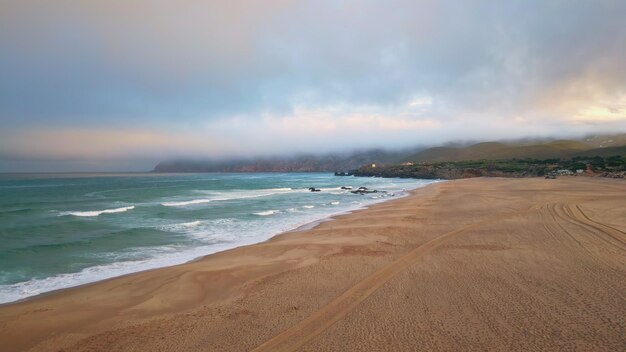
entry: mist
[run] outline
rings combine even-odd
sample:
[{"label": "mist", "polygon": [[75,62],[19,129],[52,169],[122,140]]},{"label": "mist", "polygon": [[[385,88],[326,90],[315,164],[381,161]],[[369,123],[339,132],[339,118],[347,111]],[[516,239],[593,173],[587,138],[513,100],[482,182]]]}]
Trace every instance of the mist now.
[{"label": "mist", "polygon": [[513,140],[523,138],[569,138],[626,131],[626,28],[623,24],[624,1],[512,1],[487,4],[482,1],[270,1],[152,2],[135,0],[98,2],[70,1],[1,1],[0,11],[0,171],[145,171],[160,161],[181,158],[222,159],[338,153],[375,149],[398,150],[439,145],[456,141]]}]

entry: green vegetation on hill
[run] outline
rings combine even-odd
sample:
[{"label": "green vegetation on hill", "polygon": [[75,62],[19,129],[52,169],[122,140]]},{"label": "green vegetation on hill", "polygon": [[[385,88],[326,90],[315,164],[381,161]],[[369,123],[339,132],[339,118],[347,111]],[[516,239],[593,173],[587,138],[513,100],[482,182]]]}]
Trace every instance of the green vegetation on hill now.
[{"label": "green vegetation on hill", "polygon": [[590,157],[599,156],[604,158],[614,156],[626,156],[626,146],[616,146],[618,147],[613,147],[599,148],[593,149],[578,153],[577,156],[586,157]]},{"label": "green vegetation on hill", "polygon": [[406,161],[417,162],[436,162],[451,161],[474,160],[490,160],[532,158],[536,159],[559,158],[571,157],[585,151],[593,150],[592,146],[579,141],[567,140],[560,140],[546,143],[530,145],[513,145],[496,142],[487,142],[475,144],[464,148],[456,147],[438,147],[426,149],[408,157]]},{"label": "green vegetation on hill", "polygon": [[568,170],[576,173],[579,169],[583,172],[597,174],[609,177],[623,177],[626,170],[626,158],[625,154],[606,157],[598,156],[579,156],[563,160],[559,158],[545,159],[535,159],[527,158],[523,159],[473,160],[412,164],[391,165],[374,167],[366,166],[352,172],[356,176],[395,177],[407,178],[442,179],[453,179],[485,176],[494,177],[525,177],[542,176],[560,170]]},{"label": "green vegetation on hill", "polygon": [[[567,159],[579,155],[594,155],[607,156],[623,153],[621,143],[626,143],[622,135],[618,136],[588,139],[592,141],[580,140],[559,140],[542,143],[511,143],[489,142],[478,143],[465,147],[436,147],[423,150],[407,157],[406,161],[421,163],[425,162],[432,163],[437,162],[471,160],[484,160],[521,159],[527,158],[540,159],[562,158]],[[609,147],[604,146],[599,142],[604,141]]]}]

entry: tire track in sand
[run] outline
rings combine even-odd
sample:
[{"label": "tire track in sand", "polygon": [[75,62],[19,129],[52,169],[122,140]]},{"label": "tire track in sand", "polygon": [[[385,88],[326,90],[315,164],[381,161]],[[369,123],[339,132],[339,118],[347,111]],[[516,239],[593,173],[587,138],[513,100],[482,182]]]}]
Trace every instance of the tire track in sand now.
[{"label": "tire track in sand", "polygon": [[[579,263],[580,267],[587,273],[602,283],[603,286],[615,293],[616,296],[623,300],[626,300],[625,296],[620,291],[613,288],[610,281],[607,281],[597,269],[599,267],[603,267],[618,275],[622,272],[614,268],[610,260],[592,248],[602,247],[606,249],[607,245],[616,247],[620,250],[620,247],[602,236],[603,231],[598,227],[582,221],[577,217],[582,216],[571,210],[575,207],[579,209],[579,205],[574,203],[556,202],[558,203],[549,203],[542,207],[540,212],[544,228],[554,239],[559,241],[559,246],[567,247],[570,250],[579,250],[586,254],[586,258],[596,264],[591,264],[587,261],[583,261]],[[582,231],[572,231],[565,226],[567,224],[574,225],[584,230]],[[602,225],[601,223],[587,218],[597,224]]]},{"label": "tire track in sand", "polygon": [[[417,247],[395,261],[370,275],[352,287],[323,307],[308,317],[260,345],[251,351],[257,352],[266,351],[292,351],[296,350],[343,318],[384,284],[416,262],[423,256],[440,246],[453,237],[467,231],[475,229],[483,225],[524,213],[524,211],[513,214],[500,216],[462,227],[439,236]],[[534,206],[529,210],[537,210],[539,206]]]},{"label": "tire track in sand", "polygon": [[614,227],[597,221],[591,218],[587,214],[586,215],[578,204],[568,204],[567,206],[569,210],[571,216],[578,221],[592,227],[608,236],[620,244],[619,249],[625,250],[624,245],[626,245],[626,233]]}]

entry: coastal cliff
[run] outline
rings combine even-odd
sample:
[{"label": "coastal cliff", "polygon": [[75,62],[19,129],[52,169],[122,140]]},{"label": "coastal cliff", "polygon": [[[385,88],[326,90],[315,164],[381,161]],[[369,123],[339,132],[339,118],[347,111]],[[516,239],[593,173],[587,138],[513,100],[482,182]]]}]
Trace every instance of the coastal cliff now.
[{"label": "coastal cliff", "polygon": [[153,172],[324,172],[345,171],[358,168],[365,164],[373,162],[381,164],[395,164],[401,162],[414,151],[400,152],[391,152],[379,150],[371,150],[362,152],[329,154],[325,155],[304,155],[289,157],[278,157],[254,158],[223,160],[196,160],[186,159],[162,161],[155,166]]}]

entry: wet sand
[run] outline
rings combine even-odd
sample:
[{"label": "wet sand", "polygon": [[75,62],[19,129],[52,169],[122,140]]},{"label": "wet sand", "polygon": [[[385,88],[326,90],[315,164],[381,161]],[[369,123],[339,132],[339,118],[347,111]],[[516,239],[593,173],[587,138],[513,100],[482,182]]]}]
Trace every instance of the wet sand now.
[{"label": "wet sand", "polygon": [[385,351],[548,350],[617,351],[626,349],[626,181],[580,177],[563,177],[556,180],[534,179],[468,179],[436,184],[414,191],[409,197],[387,202],[320,224],[313,229],[282,234],[266,242],[222,252],[187,264],[134,274],[63,291],[0,307],[0,351],[291,351]]}]

